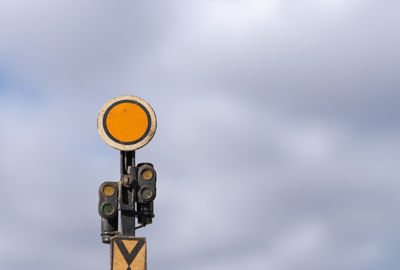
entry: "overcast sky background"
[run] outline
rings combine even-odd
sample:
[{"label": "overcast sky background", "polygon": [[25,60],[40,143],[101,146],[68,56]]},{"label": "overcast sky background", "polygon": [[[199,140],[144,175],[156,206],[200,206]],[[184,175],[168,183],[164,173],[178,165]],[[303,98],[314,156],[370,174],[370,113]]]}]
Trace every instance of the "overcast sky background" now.
[{"label": "overcast sky background", "polygon": [[400,229],[400,165],[399,99],[400,95],[400,2],[387,0],[204,0],[200,1],[66,0],[1,0],[0,5],[0,175],[1,182],[0,253],[0,269],[109,269],[109,246],[101,243],[97,199],[98,186],[104,181],[117,181],[119,177],[119,152],[105,144],[97,133],[96,124],[97,113],[104,103],[113,97],[126,94],[137,95],[150,103],[157,114],[158,129],[152,141],[137,153],[137,162],[152,161],[159,175],[154,224],[138,231],[138,235],[148,237],[148,269],[189,270],[239,270],[247,269],[276,270],[399,269]]}]

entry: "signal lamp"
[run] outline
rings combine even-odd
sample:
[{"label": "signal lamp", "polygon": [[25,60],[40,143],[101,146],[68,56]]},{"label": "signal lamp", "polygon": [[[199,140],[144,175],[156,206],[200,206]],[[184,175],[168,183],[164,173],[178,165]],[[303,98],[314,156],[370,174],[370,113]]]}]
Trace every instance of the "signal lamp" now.
[{"label": "signal lamp", "polygon": [[152,189],[146,188],[142,191],[142,196],[144,200],[150,200],[153,196],[153,191],[151,190]]},{"label": "signal lamp", "polygon": [[103,204],[102,207],[103,213],[108,216],[112,215],[113,214],[115,210],[113,206],[111,204],[107,203],[105,204]]},{"label": "signal lamp", "polygon": [[154,200],[156,196],[156,172],[154,169],[152,164],[148,163],[140,163],[142,164],[138,164],[138,179],[137,183],[138,187],[137,195],[139,204],[140,203],[149,203],[149,202]]},{"label": "signal lamp", "polygon": [[103,183],[102,183],[99,189],[99,198],[98,211],[101,217],[105,218],[106,219],[110,219],[116,217],[118,212],[118,183],[116,182],[105,182]]},{"label": "signal lamp", "polygon": [[115,192],[115,190],[113,186],[109,185],[105,185],[102,190],[104,195],[108,196],[112,196]]},{"label": "signal lamp", "polygon": [[153,175],[153,173],[150,169],[146,169],[141,173],[142,175],[142,177],[144,180],[148,180],[152,179]]}]

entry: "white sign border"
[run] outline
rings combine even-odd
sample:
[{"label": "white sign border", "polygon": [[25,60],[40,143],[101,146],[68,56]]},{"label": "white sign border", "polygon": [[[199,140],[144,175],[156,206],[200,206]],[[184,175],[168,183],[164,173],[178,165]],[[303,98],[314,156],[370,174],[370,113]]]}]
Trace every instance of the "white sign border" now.
[{"label": "white sign border", "polygon": [[[119,96],[112,99],[105,103],[101,109],[98,114],[97,123],[97,128],[100,136],[107,144],[116,149],[122,151],[133,151],[138,149],[144,146],[151,140],[154,135],[156,131],[157,126],[157,122],[155,113],[151,106],[144,100],[136,96],[128,95],[122,95],[124,96]],[[148,134],[140,141],[134,144],[127,145],[116,142],[109,137],[106,133],[104,126],[103,119],[104,121],[104,115],[109,107],[113,105],[113,104],[123,100],[129,100],[137,102],[144,106],[148,110],[150,117],[150,128]]]}]

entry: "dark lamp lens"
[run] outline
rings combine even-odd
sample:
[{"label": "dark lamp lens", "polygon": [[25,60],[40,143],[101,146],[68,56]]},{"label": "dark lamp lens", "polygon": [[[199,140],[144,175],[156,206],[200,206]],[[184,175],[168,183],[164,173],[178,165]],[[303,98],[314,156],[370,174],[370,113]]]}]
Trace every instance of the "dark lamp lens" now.
[{"label": "dark lamp lens", "polygon": [[144,199],[148,200],[152,198],[153,194],[152,190],[147,188],[142,191],[142,195],[143,199]]},{"label": "dark lamp lens", "polygon": [[114,207],[110,204],[106,204],[104,205],[103,205],[102,209],[104,214],[106,215],[110,215],[114,213]]}]

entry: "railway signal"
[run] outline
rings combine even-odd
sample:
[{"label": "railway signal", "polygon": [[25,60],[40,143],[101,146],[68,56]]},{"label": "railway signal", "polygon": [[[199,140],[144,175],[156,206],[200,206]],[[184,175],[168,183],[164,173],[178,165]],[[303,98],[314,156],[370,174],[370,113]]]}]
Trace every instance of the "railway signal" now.
[{"label": "railway signal", "polygon": [[[98,211],[101,218],[101,232],[102,242],[111,245],[111,270],[118,270],[137,270],[147,270],[146,239],[134,236],[137,229],[152,223],[154,216],[154,206],[153,202],[156,196],[156,182],[157,174],[152,163],[142,163],[135,165],[135,150],[145,146],[153,137],[157,128],[156,116],[151,106],[141,98],[133,96],[119,96],[108,101],[101,109],[98,115],[97,126],[99,134],[106,143],[116,149],[120,150],[121,176],[118,182],[106,181],[99,186],[99,194]],[[140,225],[136,227],[136,219]]]}]

